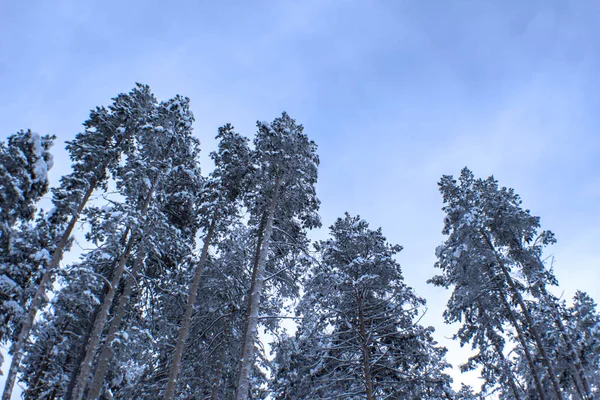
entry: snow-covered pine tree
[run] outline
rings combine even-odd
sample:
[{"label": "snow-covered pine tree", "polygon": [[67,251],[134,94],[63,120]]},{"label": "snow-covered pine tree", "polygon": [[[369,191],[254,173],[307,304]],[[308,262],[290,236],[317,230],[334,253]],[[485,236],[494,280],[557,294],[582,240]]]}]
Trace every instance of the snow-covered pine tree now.
[{"label": "snow-covered pine tree", "polygon": [[[248,288],[247,283],[251,275],[251,270],[255,240],[253,233],[241,224],[236,224],[230,227],[218,244],[215,255],[206,266],[190,330],[188,345],[191,351],[186,351],[182,363],[182,370],[180,380],[181,396],[195,396],[213,400],[234,398],[237,369],[239,365],[240,341],[243,328],[246,303],[244,301]],[[257,390],[258,382],[265,383],[266,379],[263,373],[254,369],[252,375],[254,381],[252,399],[264,398],[264,394]]]},{"label": "snow-covered pine tree", "polygon": [[37,202],[48,190],[48,170],[53,166],[53,158],[49,151],[55,138],[50,136],[43,136],[28,130],[19,132],[8,137],[7,143],[0,142],[0,247],[5,255],[10,251],[12,231],[15,225],[19,222],[34,220]]},{"label": "snow-covered pine tree", "polygon": [[[49,189],[48,170],[53,166],[53,159],[49,150],[53,143],[54,136],[42,136],[28,129],[9,136],[7,142],[0,142],[0,316],[0,343],[15,339],[14,335],[18,330],[26,306],[28,282],[36,277],[39,271],[31,265],[29,249],[39,249],[40,240],[38,236],[35,244],[30,241],[35,238],[35,229],[31,223],[36,214],[36,204]],[[40,216],[37,222],[42,222],[44,216]],[[0,354],[0,366],[3,360]],[[43,257],[43,252],[37,254]],[[13,347],[13,353],[17,349]]]},{"label": "snow-covered pine tree", "polygon": [[[561,386],[566,396],[570,398],[593,399],[598,395],[598,379],[600,375],[600,367],[598,349],[598,339],[600,333],[597,328],[593,328],[599,321],[595,303],[585,294],[579,291],[575,295],[573,305],[569,307],[555,299],[551,305],[539,302],[532,305],[532,315],[540,330],[541,338],[555,362],[555,369],[558,375]],[[523,354],[518,352],[517,364],[524,365]],[[533,354],[539,360],[541,357],[538,353]],[[560,319],[560,323],[556,322],[557,314]],[[525,375],[530,378],[525,370]],[[582,375],[586,380],[581,379]]]},{"label": "snow-covered pine tree", "polygon": [[[561,335],[554,326],[553,315],[544,305],[538,302],[528,302],[531,315],[539,331],[540,338],[547,351],[548,355],[553,361],[553,366],[563,393],[566,398],[570,398],[587,399],[582,390],[573,358],[569,353],[569,348],[562,343]],[[532,378],[528,365],[528,361],[521,347],[516,347],[513,352],[515,356],[515,364],[523,381],[525,387],[532,387]],[[532,345],[529,348],[529,352],[536,365],[542,366],[542,357],[536,347]],[[553,397],[551,385],[544,385],[544,393],[547,399]],[[529,335],[525,330],[525,335],[530,339]],[[534,397],[534,393],[530,393],[530,397]]]},{"label": "snow-covered pine tree", "polygon": [[[296,230],[293,232],[279,228],[278,232],[284,235],[303,236],[305,230],[320,226],[320,220],[317,213],[319,205],[315,190],[319,160],[316,151],[316,145],[303,132],[303,128],[285,112],[271,123],[257,122],[258,131],[255,137],[252,158],[255,170],[251,177],[249,193],[244,201],[250,215],[250,224],[254,227],[257,237],[257,242],[250,288],[248,296],[248,306],[242,341],[242,347],[235,400],[247,400],[250,387],[250,375],[255,362],[254,353],[258,327],[261,298],[266,277],[266,271],[275,224],[289,222],[289,227]],[[294,240],[295,244],[302,244],[301,240]]]},{"label": "snow-covered pine tree", "polygon": [[191,128],[193,117],[189,108],[189,99],[177,96],[172,100],[161,103],[148,111],[141,127],[145,132],[136,138],[136,151],[131,153],[117,172],[117,188],[127,201],[119,205],[128,219],[127,242],[121,252],[111,273],[110,283],[103,297],[101,306],[95,318],[86,348],[71,395],[66,397],[76,400],[81,400],[84,396],[93,362],[106,322],[126,266],[135,251],[135,247],[146,235],[146,230],[153,228],[155,207],[155,197],[167,184],[178,161],[178,151],[186,146],[191,139]]},{"label": "snow-covered pine tree", "polygon": [[204,232],[203,246],[190,287],[185,310],[177,338],[164,397],[168,400],[172,399],[175,394],[177,378],[181,367],[181,361],[201,280],[202,272],[208,258],[208,252],[213,240],[220,235],[238,214],[239,202],[251,168],[248,139],[235,132],[232,124],[227,124],[219,128],[219,132],[216,138],[219,140],[218,150],[212,153],[211,157],[215,163],[215,168],[206,183],[202,198],[203,203],[199,211],[199,223]]},{"label": "snow-covered pine tree", "polygon": [[591,398],[597,398],[600,394],[600,314],[594,301],[587,293],[581,291],[577,291],[573,299],[573,303],[565,312],[564,318],[566,331],[571,338],[573,344],[582,364],[585,376],[590,386],[590,394]]},{"label": "snow-covered pine tree", "polygon": [[143,118],[145,105],[155,101],[147,86],[138,84],[129,94],[122,94],[115,98],[113,104],[107,108],[101,107],[91,111],[89,119],[84,123],[85,131],[79,134],[67,146],[72,162],[73,172],[61,178],[60,186],[52,191],[54,207],[47,219],[54,236],[52,241],[45,250],[49,256],[39,260],[44,263],[44,272],[29,304],[27,313],[14,344],[13,357],[2,400],[10,398],[23,351],[35,318],[53,278],[54,273],[62,259],[64,253],[70,245],[72,232],[94,191],[99,188],[105,189],[108,176],[117,166],[122,154],[127,148],[131,137],[137,132],[131,120]]},{"label": "snow-covered pine tree", "polygon": [[[530,215],[529,210],[522,210],[520,197],[511,189],[500,188],[494,178],[476,179],[471,171],[464,167],[457,182],[452,176],[443,176],[439,184],[445,205],[443,209],[446,213],[443,232],[448,238],[436,251],[438,259],[436,266],[444,272],[430,281],[435,285],[454,288],[446,313],[457,321],[462,321],[463,314],[474,306],[473,299],[482,294],[496,296],[503,307],[502,318],[514,329],[520,346],[528,361],[531,375],[534,379],[538,397],[542,399],[548,398],[543,387],[550,387],[554,396],[562,400],[563,396],[553,363],[544,345],[528,304],[528,286],[518,278],[528,276],[531,266],[523,264],[521,259],[516,256],[514,248],[519,244],[523,246],[534,241],[538,235],[539,218]],[[542,368],[536,372],[538,365],[529,353],[529,338],[540,355]],[[552,282],[546,273],[545,280],[541,281],[542,274],[537,274],[538,284],[545,285]],[[473,319],[478,317],[471,313]],[[545,236],[543,231],[539,236]]]},{"label": "snow-covered pine tree", "polygon": [[[201,398],[222,399],[233,398],[235,391],[235,379],[239,361],[240,341],[245,304],[242,300],[245,295],[250,274],[255,238],[251,231],[239,223],[233,223],[215,244],[215,253],[210,255],[204,270],[192,319],[185,351],[181,363],[177,394],[177,398]],[[129,382],[113,392],[116,398],[154,399],[163,390],[169,374],[174,340],[177,334],[179,320],[187,301],[187,289],[195,271],[191,268],[171,281],[170,286],[177,285],[180,292],[170,291],[157,311],[161,315],[155,329],[151,331],[152,341],[147,343],[147,347],[152,346],[147,357],[141,357],[140,361],[145,363],[142,369],[129,363]],[[251,398],[264,398],[264,394],[254,390]],[[258,373],[253,378],[265,383],[265,377]],[[134,345],[133,354],[144,346]]]},{"label": "snow-covered pine tree", "polygon": [[[542,258],[545,247],[556,242],[554,235],[551,231],[542,231],[538,233],[540,226],[540,218],[527,215],[522,216],[513,222],[526,232],[526,239],[522,240],[511,231],[507,232],[501,232],[497,235],[504,237],[504,244],[510,257],[520,266],[520,271],[527,284],[528,291],[538,302],[532,305],[538,310],[541,319],[550,318],[551,323],[547,329],[540,329],[540,335],[547,335],[551,332],[561,342],[545,347],[551,350],[558,345],[568,352],[554,357],[558,364],[566,359],[570,360],[568,370],[564,369],[561,379],[565,390],[575,389],[583,399],[591,399],[590,386],[581,361],[573,344],[573,340],[564,325],[560,302],[548,289],[548,286],[557,286],[558,282],[551,269],[547,269]],[[565,379],[571,383],[565,384]],[[518,198],[516,204],[520,204]]]},{"label": "snow-covered pine tree", "polygon": [[[173,144],[169,170],[163,184],[155,190],[153,211],[149,213],[151,230],[146,230],[136,246],[136,256],[121,293],[112,313],[113,317],[99,355],[96,368],[87,398],[94,399],[99,396],[112,354],[111,346],[119,331],[125,314],[126,307],[141,310],[155,309],[161,311],[161,303],[153,300],[133,303],[130,299],[135,284],[143,275],[145,282],[143,286],[138,282],[140,289],[138,294],[143,299],[162,298],[165,285],[180,268],[189,266],[192,262],[199,224],[197,216],[201,213],[201,194],[203,183],[199,165],[200,146],[199,141],[191,136],[191,129],[182,131],[186,138],[176,140]],[[163,110],[172,110],[171,105],[167,103]],[[182,98],[176,98],[170,102],[184,102]],[[149,319],[156,320],[156,316],[149,315]]]},{"label": "snow-covered pine tree", "polygon": [[278,399],[310,398],[315,399],[335,398],[354,399],[398,398],[409,399],[433,399],[452,398],[451,379],[443,370],[450,366],[444,359],[445,349],[437,346],[431,335],[433,329],[420,326],[416,320],[425,303],[404,282],[400,266],[393,258],[402,247],[388,244],[380,229],[371,231],[364,220],[347,214],[331,227],[331,239],[316,244],[321,259],[304,285],[305,292],[297,310],[303,318],[295,338],[285,340],[280,344],[276,362],[278,367],[273,384],[274,392]]}]

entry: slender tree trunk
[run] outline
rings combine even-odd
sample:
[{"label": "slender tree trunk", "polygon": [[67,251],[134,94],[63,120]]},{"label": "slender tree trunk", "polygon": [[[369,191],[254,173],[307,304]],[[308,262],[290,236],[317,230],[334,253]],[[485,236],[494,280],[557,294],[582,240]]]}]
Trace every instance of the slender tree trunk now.
[{"label": "slender tree trunk", "polygon": [[544,364],[548,372],[554,390],[559,400],[564,400],[559,383],[557,379],[556,374],[540,337],[530,313],[523,299],[506,267],[498,255],[496,250],[487,234],[482,229],[481,232],[487,244],[495,255],[502,272],[515,300],[516,300],[520,307],[527,323],[527,329],[533,337]]},{"label": "slender tree trunk", "polygon": [[[81,348],[77,355],[77,359],[73,361],[73,369],[70,374],[69,384],[67,386],[64,396],[65,400],[72,400],[73,391],[79,374],[81,364],[86,354],[86,345],[90,340],[90,339],[94,324],[93,323],[96,319],[100,310],[100,306],[96,306],[98,307],[94,307],[93,315],[90,319],[90,323],[88,326],[82,341],[81,342]],[[104,298],[104,292],[102,295],[102,302]],[[68,362],[64,364],[68,365]]]},{"label": "slender tree trunk", "polygon": [[526,306],[522,297],[504,265],[501,264],[502,271],[522,311],[526,321],[528,330],[533,337],[549,375],[554,390],[559,400],[563,400],[563,396],[556,375],[545,348],[542,342],[536,327],[527,307]]},{"label": "slender tree trunk", "polygon": [[170,367],[169,376],[165,393],[164,400],[172,400],[175,394],[176,384],[181,365],[182,357],[186,342],[199,287],[200,285],[202,273],[208,257],[208,252],[214,235],[217,218],[217,215],[215,214],[208,229],[206,237],[204,241],[203,247],[200,259],[195,272],[193,281],[189,292],[185,311],[182,319],[172,362]]},{"label": "slender tree trunk", "polygon": [[[267,217],[267,212],[265,212],[261,219],[259,226],[257,242],[253,261],[252,266],[252,272],[250,288],[248,293],[253,293],[256,284],[257,268],[260,257],[262,246]],[[244,316],[245,320],[242,330],[242,339],[241,343],[245,343],[247,334],[248,326],[247,322],[248,316],[248,311],[251,307],[251,303],[252,299],[249,295],[247,301],[246,315]],[[238,371],[239,374],[239,368]]]},{"label": "slender tree trunk", "polygon": [[249,380],[252,367],[254,363],[254,344],[256,337],[258,326],[258,317],[261,293],[263,287],[265,275],[265,271],[273,228],[274,217],[278,201],[280,186],[280,180],[279,176],[276,180],[274,193],[269,206],[261,248],[255,270],[255,284],[249,295],[249,307],[247,312],[246,329],[246,334],[242,344],[242,348],[238,381],[236,388],[236,400],[244,400],[248,399],[250,384]]},{"label": "slender tree trunk", "polygon": [[366,393],[367,400],[375,400],[374,394],[372,377],[371,370],[371,357],[365,324],[364,319],[364,314],[362,300],[358,294],[357,298],[359,309],[359,330],[361,338],[361,350],[363,358],[363,362],[364,382]]},{"label": "slender tree trunk", "polygon": [[[73,369],[70,374],[70,379],[65,394],[65,400],[72,400],[73,393],[79,373],[81,365],[86,355],[86,345],[90,340],[90,339],[94,325],[103,303],[108,288],[104,288],[100,295],[100,304],[94,308],[93,314],[89,321],[91,321],[87,329],[81,344],[81,348],[78,355],[77,359],[73,361]],[[131,229],[128,227],[122,236],[120,243],[125,247],[131,235]],[[108,279],[112,280],[115,271],[114,267],[109,276]]]},{"label": "slender tree trunk", "polygon": [[[129,258],[138,235],[133,231],[121,256],[114,271],[113,276],[104,299],[102,306],[95,321],[90,337],[89,343],[87,344],[85,357],[81,364],[79,374],[73,392],[72,400],[82,400],[88,382],[93,360],[107,319],[109,311],[113,303],[117,288],[124,272],[125,266]],[[157,182],[157,178],[155,178],[145,200],[140,212],[141,217],[143,217],[150,203]]]},{"label": "slender tree trunk", "polygon": [[97,399],[100,395],[108,367],[110,361],[113,355],[111,346],[121,326],[125,311],[130,299],[135,280],[143,262],[143,255],[138,253],[129,277],[127,278],[123,292],[120,297],[116,307],[113,311],[114,316],[110,324],[108,332],[104,343],[101,348],[98,359],[96,368],[88,394],[87,399]]},{"label": "slender tree trunk", "polygon": [[[564,341],[574,361],[574,365],[571,365],[571,368],[575,369],[576,375],[578,375],[579,379],[574,378],[574,383],[581,398],[585,400],[592,397],[590,386],[585,374],[581,361],[576,350],[573,345],[573,341],[570,339],[562,320],[558,307],[551,296],[543,285],[539,285],[537,289],[541,295],[541,299],[552,308],[553,317],[555,324],[559,330]],[[540,257],[536,256],[539,270],[545,270],[544,264]],[[524,253],[525,251],[521,245],[519,245],[519,250]],[[581,391],[582,387],[585,394]]]},{"label": "slender tree trunk", "polygon": [[583,394],[581,387],[581,382],[578,381],[577,373],[572,377],[573,379],[574,386],[578,395],[578,398],[581,400],[588,400],[588,397]]},{"label": "slender tree trunk", "polygon": [[16,379],[26,342],[32,327],[39,308],[43,300],[46,296],[46,287],[50,283],[52,275],[62,259],[65,249],[69,242],[70,238],[82,212],[96,187],[98,180],[93,178],[80,203],[72,215],[65,230],[62,235],[49,263],[45,270],[29,307],[27,315],[23,321],[18,337],[12,348],[12,360],[8,372],[2,397],[2,400],[10,400]]}]

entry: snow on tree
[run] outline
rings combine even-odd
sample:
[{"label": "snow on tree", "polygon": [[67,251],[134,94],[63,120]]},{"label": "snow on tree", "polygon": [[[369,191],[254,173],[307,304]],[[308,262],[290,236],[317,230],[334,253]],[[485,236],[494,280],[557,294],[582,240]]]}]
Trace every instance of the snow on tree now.
[{"label": "snow on tree", "polygon": [[590,390],[591,398],[595,398],[600,395],[600,314],[594,301],[587,293],[581,291],[577,291],[573,299],[573,303],[565,312],[564,318],[567,331],[572,339],[572,342],[581,361],[585,376],[590,384]]},{"label": "snow on tree", "polygon": [[[193,254],[196,244],[196,236],[199,227],[198,216],[201,210],[201,192],[204,178],[200,175],[199,160],[200,148],[198,140],[190,136],[192,132],[188,129],[181,132],[184,136],[173,143],[169,169],[163,183],[157,187],[154,194],[153,209],[148,214],[150,229],[146,229],[137,245],[135,262],[126,279],[123,291],[119,296],[108,331],[100,352],[92,383],[87,398],[97,398],[100,394],[112,354],[111,345],[117,336],[127,307],[140,310],[161,310],[161,300],[165,295],[165,283],[169,282],[182,268],[187,268],[195,262]],[[134,303],[131,294],[137,282],[140,299]],[[146,318],[155,323],[163,318],[149,313]],[[170,103],[179,102],[184,103],[188,100],[177,98]],[[136,319],[147,314],[139,311]],[[167,103],[166,109],[171,109],[171,104]],[[144,285],[140,282],[143,277]]]},{"label": "snow on tree", "polygon": [[[540,330],[541,337],[555,362],[555,366],[563,392],[572,398],[595,398],[599,392],[598,380],[600,372],[598,332],[594,327],[599,321],[595,303],[585,293],[577,291],[572,306],[568,307],[563,302],[559,303],[557,299],[550,305],[541,302],[533,304],[532,313]],[[518,352],[518,361],[527,379],[531,379],[525,367],[522,352]],[[539,359],[540,355],[533,350],[534,357]],[[560,324],[556,323],[556,318],[560,318]],[[580,377],[584,377],[585,381]]]},{"label": "snow on tree", "polygon": [[402,247],[388,244],[380,229],[371,231],[364,220],[347,214],[331,227],[331,239],[320,242],[315,246],[322,256],[304,286],[304,295],[298,307],[299,314],[303,317],[295,338],[284,339],[279,345],[276,360],[277,369],[273,384],[274,395],[280,399],[313,398],[374,399],[378,398],[437,399],[451,398],[450,377],[442,371],[449,366],[444,359],[445,349],[437,346],[431,335],[433,329],[420,326],[416,321],[425,303],[404,282],[400,266],[394,258]]},{"label": "snow on tree", "polygon": [[[435,285],[454,288],[445,314],[446,322],[461,322],[463,331],[469,323],[476,332],[467,337],[478,348],[483,348],[483,342],[476,339],[490,336],[486,331],[502,334],[504,325],[509,325],[514,331],[518,344],[526,359],[539,398],[563,398],[553,360],[542,340],[540,330],[532,316],[532,302],[535,295],[531,283],[535,282],[538,293],[544,287],[555,283],[555,278],[539,261],[543,247],[552,242],[553,236],[547,231],[539,231],[539,218],[522,209],[520,197],[512,189],[500,188],[494,178],[476,179],[471,171],[464,168],[457,182],[452,176],[443,176],[439,184],[445,205],[443,209],[446,213],[443,232],[449,237],[436,251],[438,259],[436,266],[444,272],[429,281]],[[493,310],[498,309],[495,315],[499,320],[490,325],[490,310],[481,302],[486,301],[484,296],[495,296]],[[509,381],[509,363],[505,363],[504,381]],[[539,352],[539,362],[535,361],[530,346]],[[495,351],[499,357],[502,348]],[[550,395],[545,388],[550,388]]]},{"label": "snow on tree", "polygon": [[105,189],[109,172],[114,172],[122,154],[127,147],[131,137],[137,132],[131,122],[135,115],[140,119],[145,115],[142,104],[154,101],[148,87],[143,85],[139,85],[128,94],[120,94],[108,109],[101,107],[91,111],[89,119],[84,123],[85,131],[77,135],[67,146],[72,162],[73,172],[61,178],[60,186],[53,190],[53,202],[55,207],[46,218],[55,236],[45,250],[51,256],[45,261],[44,272],[30,302],[18,336],[13,345],[13,358],[3,396],[4,400],[10,398],[22,354],[34,320],[50,286],[56,269],[61,261],[64,253],[70,246],[72,233],[93,192],[98,188]]},{"label": "snow on tree", "polygon": [[[303,127],[285,113],[271,123],[257,122],[258,131],[255,137],[252,159],[254,169],[245,203],[250,215],[250,225],[256,230],[257,242],[250,288],[248,294],[247,314],[242,339],[242,347],[235,399],[240,400],[247,400],[250,389],[250,376],[255,360],[254,355],[258,329],[260,304],[266,277],[266,271],[276,223],[280,225],[277,230],[278,234],[292,239],[291,245],[295,246],[302,245],[302,239],[306,229],[321,226],[317,212],[319,205],[315,190],[319,160],[316,151],[316,145],[303,132]],[[285,268],[292,269],[294,264]]]},{"label": "snow on tree", "polygon": [[47,135],[43,137],[36,133],[29,130],[19,132],[8,137],[7,143],[0,142],[0,243],[3,251],[9,251],[12,228],[20,221],[31,221],[35,215],[37,201],[48,191],[48,171],[53,165],[53,158],[49,151],[55,137]]},{"label": "snow on tree", "polygon": [[202,197],[203,203],[200,208],[199,213],[200,226],[204,229],[205,234],[203,246],[190,289],[176,344],[165,393],[165,399],[171,400],[175,394],[177,378],[181,367],[181,361],[195,305],[203,269],[207,261],[209,249],[215,237],[219,236],[238,214],[239,200],[244,191],[243,186],[250,171],[250,151],[248,145],[248,139],[235,132],[232,125],[228,124],[220,128],[217,137],[219,141],[218,150],[210,155],[215,163],[215,168],[206,183]]},{"label": "snow on tree", "polygon": [[81,363],[72,393],[72,399],[79,400],[84,396],[95,356],[111,308],[127,263],[132,260],[133,266],[130,272],[135,275],[134,269],[141,265],[144,256],[141,250],[137,252],[137,257],[132,256],[138,249],[149,250],[144,240],[149,236],[148,231],[154,229],[158,221],[162,219],[162,214],[156,205],[162,195],[162,191],[169,186],[173,171],[186,163],[185,156],[189,154],[185,149],[191,140],[191,126],[193,119],[189,106],[189,99],[177,96],[173,99],[159,104],[150,110],[147,122],[141,127],[146,131],[136,138],[136,152],[129,155],[124,164],[118,171],[117,188],[127,201],[118,205],[128,220],[127,240],[111,274],[110,280],[99,311],[96,316],[86,349],[86,353]]},{"label": "snow on tree", "polygon": [[[0,316],[0,343],[14,340],[24,314],[31,287],[31,280],[35,281],[40,269],[36,267],[35,258],[44,259],[47,255],[43,252],[45,235],[41,232],[36,236],[33,222],[36,212],[36,204],[49,189],[48,171],[53,165],[53,159],[49,150],[55,138],[47,135],[42,137],[37,133],[28,130],[19,132],[8,137],[7,143],[0,142]],[[37,223],[43,223],[43,215],[39,215]],[[29,253],[29,249],[37,249],[39,252]],[[0,366],[3,360],[0,354]]]}]

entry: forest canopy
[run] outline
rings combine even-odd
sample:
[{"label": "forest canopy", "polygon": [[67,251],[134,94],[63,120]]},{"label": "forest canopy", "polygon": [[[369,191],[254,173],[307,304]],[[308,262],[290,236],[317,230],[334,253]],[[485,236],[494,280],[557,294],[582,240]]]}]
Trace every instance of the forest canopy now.
[{"label": "forest canopy", "polygon": [[[0,371],[7,377],[2,400],[10,400],[17,381],[23,385],[25,399],[416,399],[592,399],[600,396],[600,316],[593,298],[580,290],[568,301],[554,295],[559,283],[544,251],[557,240],[529,210],[523,208],[520,196],[491,177],[479,178],[466,167],[457,176],[443,175],[439,182],[445,239],[435,250],[437,274],[427,282],[449,292],[443,321],[458,327],[453,339],[474,351],[459,369],[479,372],[482,386],[453,389],[446,349],[434,340],[434,328],[420,324],[427,302],[406,282],[397,257],[403,246],[388,242],[382,228],[374,227],[358,215],[343,214],[331,225],[327,239],[311,242],[307,233],[322,226],[316,187],[320,163],[317,144],[309,138],[302,125],[284,112],[270,122],[258,121],[252,141],[228,123],[216,128],[216,144],[209,175],[200,172],[200,142],[193,133],[194,117],[187,98],[179,95],[159,102],[147,85],[137,84],[130,92],[117,95],[110,104],[92,109],[79,134],[66,144],[72,169],[53,186],[48,179],[55,137],[22,129],[0,144],[0,343],[11,347]],[[78,235],[87,244],[75,262],[63,262]],[[48,211],[40,206],[44,197],[52,199]],[[294,320],[294,330],[286,329],[282,321]]]}]

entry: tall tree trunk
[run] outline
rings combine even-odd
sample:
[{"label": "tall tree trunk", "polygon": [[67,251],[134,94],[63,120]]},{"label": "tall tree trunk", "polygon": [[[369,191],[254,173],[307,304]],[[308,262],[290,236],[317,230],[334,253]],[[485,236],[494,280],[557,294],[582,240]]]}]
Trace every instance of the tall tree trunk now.
[{"label": "tall tree trunk", "polygon": [[[101,307],[99,304],[94,310],[83,339],[81,342],[81,348],[77,355],[77,358],[73,362],[73,369],[70,374],[70,378],[64,394],[64,400],[71,400],[73,393],[74,388],[79,374],[81,364],[86,354],[86,345],[90,340],[91,335],[93,328],[93,321],[95,321],[97,317]],[[104,298],[104,292],[102,295],[101,302]],[[64,364],[68,365],[68,361]]]},{"label": "tall tree trunk", "polygon": [[111,346],[121,326],[125,311],[130,299],[135,280],[143,262],[143,255],[138,253],[129,277],[127,278],[123,292],[120,297],[116,307],[113,311],[114,315],[109,327],[108,333],[99,353],[97,364],[87,398],[90,399],[97,399],[100,395],[108,367],[110,361],[113,355]]},{"label": "tall tree trunk", "polygon": [[69,242],[70,238],[82,212],[96,187],[98,180],[93,178],[79,205],[71,216],[67,226],[60,239],[50,261],[45,270],[29,307],[27,315],[23,321],[18,337],[12,348],[12,358],[5,384],[2,400],[10,400],[23,354],[24,348],[39,308],[43,300],[46,296],[46,287],[50,283],[52,275],[62,259],[65,249]]},{"label": "tall tree trunk", "polygon": [[200,285],[202,273],[208,257],[208,252],[214,235],[217,218],[216,212],[212,220],[205,238],[200,259],[195,272],[193,281],[189,292],[185,311],[182,319],[172,362],[170,367],[169,376],[165,393],[164,400],[172,400],[175,394],[176,384],[181,365],[181,361],[187,338],[198,291]]},{"label": "tall tree trunk", "polygon": [[361,296],[357,294],[356,298],[358,302],[359,310],[359,331],[361,338],[361,349],[363,361],[364,384],[365,386],[367,400],[375,400],[371,370],[371,354],[368,341],[364,318],[363,304]]},{"label": "tall tree trunk", "polygon": [[[90,340],[95,321],[99,313],[105,298],[108,288],[104,288],[100,295],[100,304],[95,307],[85,334],[81,343],[81,348],[77,356],[77,359],[73,361],[73,369],[70,374],[69,384],[68,384],[64,395],[65,400],[72,400],[72,397],[79,373],[81,365],[86,355],[86,345]],[[129,226],[123,234],[119,244],[126,246],[131,234],[131,230]],[[115,267],[110,272],[108,279],[112,280],[113,275],[114,277]]]},{"label": "tall tree trunk", "polygon": [[490,249],[494,253],[502,272],[515,300],[516,300],[520,307],[526,322],[526,328],[533,337],[544,364],[546,368],[554,390],[559,400],[563,400],[564,399],[554,370],[536,327],[529,311],[509,272],[499,256],[488,235],[481,229],[481,233]]},{"label": "tall tree trunk", "polygon": [[258,317],[261,293],[264,283],[266,265],[273,229],[273,225],[274,217],[278,201],[280,186],[280,178],[277,176],[274,192],[269,206],[262,243],[255,270],[255,283],[249,294],[249,304],[246,321],[246,333],[242,344],[242,348],[238,380],[236,387],[236,400],[244,400],[248,399],[250,384],[249,380],[252,367],[254,363],[254,344],[256,337],[258,326]]},{"label": "tall tree trunk", "polygon": [[[252,271],[251,282],[250,287],[248,293],[253,293],[256,284],[257,268],[260,257],[262,246],[267,217],[268,212],[265,212],[261,219],[259,226],[258,234],[257,243],[253,260],[252,267]],[[246,314],[244,317],[244,323],[242,329],[242,339],[241,343],[245,343],[248,329],[248,324],[246,323],[248,318],[248,310],[250,309],[252,300],[250,296],[248,296],[247,303]],[[237,371],[239,374],[239,366]]]},{"label": "tall tree trunk", "polygon": [[[132,233],[113,273],[113,276],[105,296],[102,306],[94,323],[89,342],[86,348],[86,355],[80,366],[80,371],[73,391],[72,400],[82,400],[88,382],[93,360],[107,319],[109,311],[113,303],[117,288],[124,272],[125,266],[131,254],[134,244],[138,236],[136,231]],[[147,210],[154,192],[157,181],[157,178],[155,178],[140,211],[140,217],[144,216]]]}]

